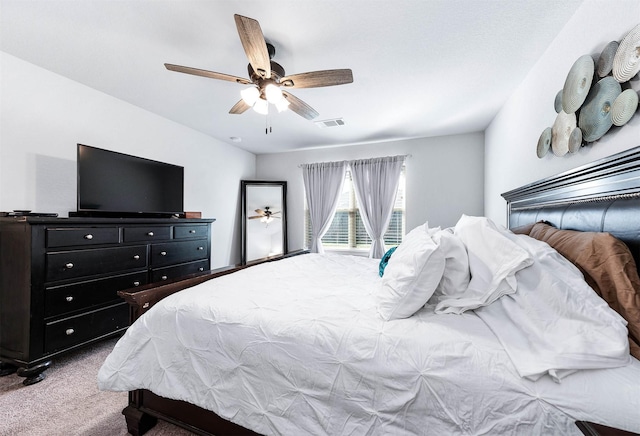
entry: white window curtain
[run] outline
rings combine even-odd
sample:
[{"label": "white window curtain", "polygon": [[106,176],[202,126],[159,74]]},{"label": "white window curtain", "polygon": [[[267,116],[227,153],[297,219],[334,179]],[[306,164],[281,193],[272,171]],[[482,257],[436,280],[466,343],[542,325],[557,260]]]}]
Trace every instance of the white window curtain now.
[{"label": "white window curtain", "polygon": [[345,176],[345,172],[347,164],[345,160],[341,162],[331,162],[307,164],[300,165],[303,171],[303,177],[311,224],[312,241],[310,249],[312,253],[324,253],[324,249],[322,245],[321,238],[328,230],[332,222],[335,212]]},{"label": "white window curtain", "polygon": [[369,258],[381,258],[385,252],[384,241],[383,237],[387,229],[392,213],[401,172],[406,156],[392,156],[387,157],[350,161],[349,165],[351,169],[355,191],[363,224],[372,242],[369,254]]}]

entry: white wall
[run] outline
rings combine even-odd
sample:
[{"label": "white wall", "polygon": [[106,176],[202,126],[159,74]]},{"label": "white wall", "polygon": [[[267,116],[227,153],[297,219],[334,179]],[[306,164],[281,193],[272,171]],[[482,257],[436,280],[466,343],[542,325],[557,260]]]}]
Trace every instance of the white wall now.
[{"label": "white wall", "polygon": [[461,214],[483,215],[484,137],[482,133],[469,134],[332,148],[273,154],[257,155],[257,180],[287,180],[288,198],[288,237],[289,251],[304,247],[304,189],[302,171],[298,166],[303,163],[347,160],[406,154],[412,155],[406,162],[406,225],[407,231],[428,220],[430,225],[446,227],[455,225]]},{"label": "white wall", "polygon": [[[579,150],[575,155],[555,156],[551,152],[541,160],[536,157],[536,146],[543,129],[552,126],[556,116],[554,105],[555,95],[563,86],[568,72],[576,59],[585,54],[593,54],[596,60],[603,48],[612,40],[621,41],[628,32],[640,22],[640,2],[636,0],[622,0],[610,1],[586,0],[576,12],[523,82],[500,111],[485,133],[485,214],[497,222],[506,224],[506,202],[499,194],[549,176],[554,175],[630,148],[640,146],[640,112],[635,115],[628,124],[620,128],[615,127],[600,140]],[[640,80],[632,80],[632,88],[640,91]]]},{"label": "white wall", "polygon": [[240,262],[239,192],[240,180],[255,177],[255,155],[211,138],[203,134],[4,53],[0,52],[1,77],[0,136],[0,210],[28,209],[40,212],[55,212],[64,217],[76,209],[76,142],[179,165],[185,166],[185,209],[189,211],[202,211],[202,216],[218,219],[213,225],[212,268]]}]

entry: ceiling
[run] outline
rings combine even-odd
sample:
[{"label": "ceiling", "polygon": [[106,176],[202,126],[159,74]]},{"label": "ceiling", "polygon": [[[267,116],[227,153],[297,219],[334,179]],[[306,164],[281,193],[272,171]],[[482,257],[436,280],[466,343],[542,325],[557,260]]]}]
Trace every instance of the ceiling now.
[{"label": "ceiling", "polygon": [[[582,0],[328,0],[249,1],[135,0],[104,1],[96,0],[0,0],[0,50],[217,139],[257,154],[330,146],[377,142],[483,131],[582,2]],[[322,128],[292,112],[272,113],[267,117],[250,110],[240,115],[228,114],[246,85],[166,71],[164,63],[183,65],[248,78],[246,58],[233,20],[236,13],[259,20],[265,39],[276,47],[275,59],[290,74],[319,70],[349,68],[353,70],[354,83],[332,87],[289,90],[320,113],[316,120],[343,118],[344,126]]]}]

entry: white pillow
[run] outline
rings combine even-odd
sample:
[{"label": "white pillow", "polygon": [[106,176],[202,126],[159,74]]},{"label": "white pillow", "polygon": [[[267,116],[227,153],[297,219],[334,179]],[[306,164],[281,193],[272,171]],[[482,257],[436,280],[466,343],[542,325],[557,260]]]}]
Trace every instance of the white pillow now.
[{"label": "white pillow", "polygon": [[471,278],[467,289],[440,300],[435,309],[436,313],[460,313],[490,304],[497,299],[504,295],[514,293],[517,287],[515,276],[516,272],[532,264],[533,260],[528,252],[509,239],[507,230],[499,227],[488,218],[462,215],[455,227],[454,235],[460,238],[465,245],[468,255]]},{"label": "white pillow", "polygon": [[438,229],[432,234],[432,238],[442,251],[445,258],[445,268],[444,273],[432,297],[430,302],[436,304],[445,299],[450,298],[466,290],[469,284],[471,276],[467,251],[465,246],[461,239],[453,234],[453,228],[448,228],[442,230]]},{"label": "white pillow", "polygon": [[442,277],[445,266],[444,254],[438,247],[429,234],[428,225],[425,223],[408,233],[391,257],[384,273],[380,290],[377,296],[378,303],[377,308],[379,315],[386,320],[408,318],[420,309],[431,297]]}]

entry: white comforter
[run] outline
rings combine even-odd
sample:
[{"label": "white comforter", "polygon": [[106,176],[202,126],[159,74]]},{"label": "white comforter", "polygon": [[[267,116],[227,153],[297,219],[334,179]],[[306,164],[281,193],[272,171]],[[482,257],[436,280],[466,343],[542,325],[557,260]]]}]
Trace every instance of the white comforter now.
[{"label": "white comforter", "polygon": [[164,397],[188,401],[259,433],[287,435],[444,434],[578,434],[575,419],[591,420],[639,432],[639,419],[627,416],[640,410],[640,361],[617,369],[579,371],[558,384],[545,377],[535,382],[521,377],[495,335],[475,313],[435,314],[433,306],[427,306],[410,318],[385,322],[376,313],[374,293],[380,285],[377,261],[359,257],[309,254],[249,268],[180,292],[161,301],[129,328],[99,371],[98,382],[100,389],[123,391],[144,388]]}]

